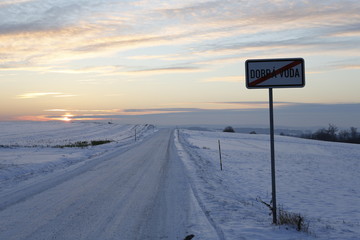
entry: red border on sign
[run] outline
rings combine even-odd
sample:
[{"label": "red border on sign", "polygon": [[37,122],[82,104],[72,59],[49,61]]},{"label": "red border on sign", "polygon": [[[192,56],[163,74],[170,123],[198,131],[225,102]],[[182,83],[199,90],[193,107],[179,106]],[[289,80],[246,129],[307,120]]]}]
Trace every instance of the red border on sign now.
[{"label": "red border on sign", "polygon": [[269,79],[282,72],[292,68],[302,63],[302,61],[295,61],[269,74],[254,81],[249,84],[250,87],[254,87],[259,84]]},{"label": "red border on sign", "polygon": [[[279,58],[277,59],[249,59],[245,61],[245,73],[246,87],[250,89],[273,88],[300,88],[305,86],[305,64],[303,58]],[[252,68],[250,68],[250,64],[271,64],[272,62],[277,63],[282,62],[286,65],[274,71],[269,72],[269,74],[252,81],[250,81],[250,77],[249,73]],[[301,81],[296,83],[285,81],[282,83],[270,84],[266,82],[268,80],[283,72],[292,68],[296,67],[296,66],[300,67],[301,75]]]}]

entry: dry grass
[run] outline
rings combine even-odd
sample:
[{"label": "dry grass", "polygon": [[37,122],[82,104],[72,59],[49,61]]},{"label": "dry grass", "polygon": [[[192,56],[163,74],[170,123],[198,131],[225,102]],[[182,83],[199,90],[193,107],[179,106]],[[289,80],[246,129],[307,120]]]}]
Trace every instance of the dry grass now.
[{"label": "dry grass", "polygon": [[297,231],[299,231],[308,232],[309,224],[305,222],[305,218],[300,214],[298,214],[286,211],[284,209],[280,208],[278,210],[278,224],[281,225],[286,225],[295,227]]}]

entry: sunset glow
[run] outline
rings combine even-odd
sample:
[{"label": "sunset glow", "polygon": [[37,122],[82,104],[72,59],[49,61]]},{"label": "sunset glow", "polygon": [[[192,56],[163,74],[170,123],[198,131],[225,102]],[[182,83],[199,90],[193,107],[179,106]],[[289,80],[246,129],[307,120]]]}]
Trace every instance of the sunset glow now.
[{"label": "sunset glow", "polygon": [[[332,105],[332,112],[321,108],[317,109],[314,126],[322,122],[358,126],[360,103],[358,91],[360,87],[360,38],[358,24],[360,20],[360,2],[356,0],[334,1],[261,0],[244,2],[240,1],[196,1],[192,0],[180,1],[101,1],[70,0],[48,1],[8,1],[0,5],[0,51],[2,57],[0,61],[0,86],[3,92],[0,96],[0,121],[21,120],[107,120],[112,119],[131,123],[158,122],[172,124],[173,119],[189,124],[213,120],[215,124],[223,124],[217,117],[223,113],[236,124],[249,117],[258,120],[266,109],[268,96],[266,90],[247,90],[244,81],[246,59],[291,58],[300,57],[305,59],[306,86],[301,89],[275,90],[275,99],[280,110],[292,114],[294,106],[303,106],[301,116],[306,120],[314,113],[311,104]],[[292,122],[283,120],[285,124],[299,125],[305,122],[298,117]],[[247,120],[247,124],[252,124],[253,120]]]},{"label": "sunset glow", "polygon": [[63,116],[61,120],[67,122],[69,122],[73,120],[73,119],[71,118],[75,116],[71,114],[66,114],[64,115]]}]

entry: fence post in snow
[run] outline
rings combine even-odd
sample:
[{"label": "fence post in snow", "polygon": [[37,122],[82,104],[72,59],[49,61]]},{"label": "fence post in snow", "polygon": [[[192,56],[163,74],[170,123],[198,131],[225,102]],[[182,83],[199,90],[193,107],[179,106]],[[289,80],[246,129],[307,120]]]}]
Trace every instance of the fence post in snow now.
[{"label": "fence post in snow", "polygon": [[218,140],[219,149],[220,163],[220,168],[222,172],[222,160],[221,151],[220,140]]}]

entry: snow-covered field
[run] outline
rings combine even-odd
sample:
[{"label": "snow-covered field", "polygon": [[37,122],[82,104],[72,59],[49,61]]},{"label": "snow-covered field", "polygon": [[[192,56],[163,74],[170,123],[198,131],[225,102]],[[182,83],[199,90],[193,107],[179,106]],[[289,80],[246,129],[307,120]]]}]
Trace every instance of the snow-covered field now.
[{"label": "snow-covered field", "polygon": [[[102,154],[116,147],[125,147],[135,142],[135,128],[138,141],[157,130],[151,125],[130,125],[89,122],[0,122],[0,189],[8,188],[19,182],[57,170],[66,168],[75,164],[84,162]],[[68,145],[73,145],[79,142],[103,141],[105,140],[112,141],[111,143],[81,148],[77,147],[62,147]]]},{"label": "snow-covered field", "polygon": [[[292,227],[271,225],[270,209],[258,200],[270,203],[271,197],[271,182],[269,136],[233,133],[194,131],[180,129],[174,131],[175,146],[182,162],[178,161],[173,151],[169,151],[169,175],[171,180],[168,184],[172,195],[181,194],[171,188],[171,181],[190,182],[192,193],[190,197],[196,206],[193,215],[199,216],[189,220],[189,234],[195,234],[193,240],[202,239],[210,240],[267,239],[360,239],[360,145],[317,141],[280,136],[275,136],[277,195],[277,202],[284,210],[301,214],[309,227],[308,232],[298,232]],[[157,129],[150,125],[131,125],[84,122],[65,123],[61,122],[0,122],[0,193],[6,192],[29,180],[44,176],[49,176],[54,172],[61,173],[96,159],[117,149],[116,153],[121,155],[122,149],[136,148],[135,137],[135,128],[138,142],[150,137]],[[81,148],[77,147],[63,147],[80,142],[90,142],[96,140],[109,140],[113,142],[106,144]],[[224,170],[220,172],[218,139],[220,140]],[[176,199],[187,199],[183,196],[171,196],[176,206]],[[182,163],[185,167],[185,175],[182,168]],[[162,196],[166,199],[170,196]]]},{"label": "snow-covered field", "polygon": [[[177,135],[179,152],[191,177],[192,187],[199,202],[211,223],[224,239],[360,239],[360,145],[318,141],[279,136],[275,136],[277,198],[277,202],[284,210],[303,215],[309,227],[308,233],[298,232],[293,228],[271,225],[272,219],[269,208],[256,199],[261,199],[269,204],[271,197],[271,181],[269,136],[231,133],[179,130]],[[223,171],[220,171],[218,139],[220,140],[223,164]]]}]

